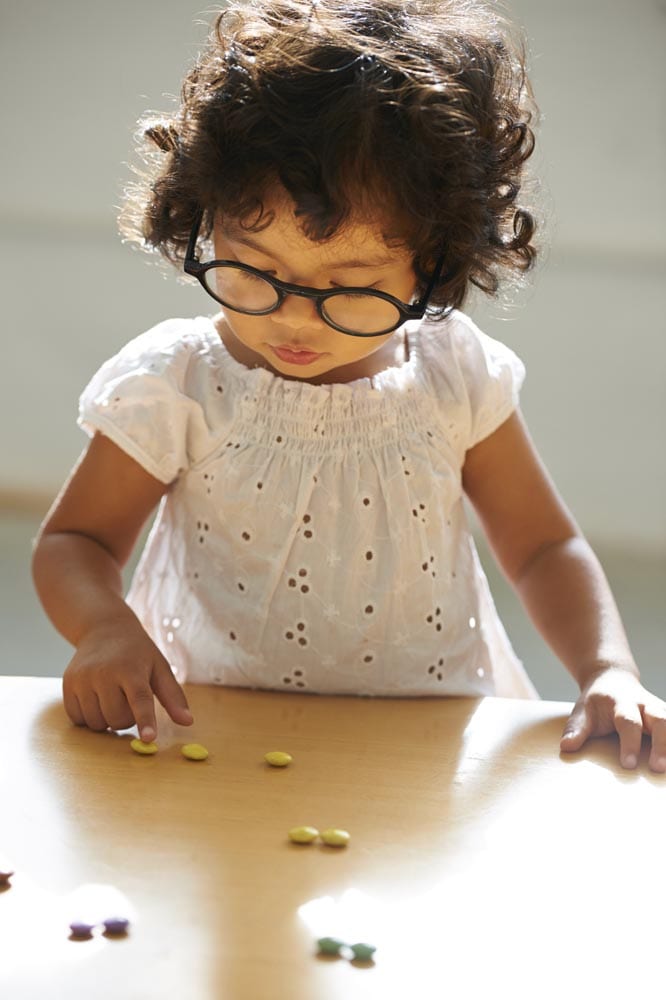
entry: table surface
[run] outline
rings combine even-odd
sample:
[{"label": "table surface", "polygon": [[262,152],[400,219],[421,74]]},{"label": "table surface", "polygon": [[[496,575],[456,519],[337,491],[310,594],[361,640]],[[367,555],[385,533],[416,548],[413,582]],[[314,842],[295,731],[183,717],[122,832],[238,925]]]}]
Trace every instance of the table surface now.
[{"label": "table surface", "polygon": [[[375,699],[328,697],[189,686],[186,690],[196,719],[193,728],[178,728],[161,713],[158,755],[141,758],[128,745],[134,733],[98,734],[71,726],[61,705],[59,679],[0,677],[0,862],[16,870],[10,888],[0,892],[0,996],[11,998],[161,1000],[373,1000],[492,997],[635,997],[644,986],[664,996],[665,780],[647,768],[647,747],[635,773],[621,770],[614,736],[594,741],[576,755],[559,755],[559,738],[570,704],[496,699]],[[69,940],[68,923],[75,918],[101,921],[115,913],[131,916],[131,931],[125,939]],[[315,939],[326,934],[377,945],[373,964],[317,955]],[[301,824],[349,829],[352,838],[347,848],[291,844],[286,831]],[[211,751],[207,762],[193,763],[179,753],[184,742],[201,742]],[[293,754],[292,766],[280,770],[264,764],[264,752],[277,749]]]}]

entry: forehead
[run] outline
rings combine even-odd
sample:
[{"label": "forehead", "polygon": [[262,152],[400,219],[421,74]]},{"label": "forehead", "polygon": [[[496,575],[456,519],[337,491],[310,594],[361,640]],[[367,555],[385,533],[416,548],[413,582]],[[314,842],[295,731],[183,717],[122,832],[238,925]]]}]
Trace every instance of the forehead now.
[{"label": "forehead", "polygon": [[257,229],[243,225],[244,220],[222,217],[216,218],[216,234],[263,251],[279,259],[296,258],[312,265],[358,267],[389,267],[411,260],[412,255],[393,221],[378,216],[368,219],[353,218],[329,239],[324,241],[313,241],[303,233],[302,221],[295,214],[293,204],[286,199],[276,197],[264,200],[264,209],[271,221]]}]

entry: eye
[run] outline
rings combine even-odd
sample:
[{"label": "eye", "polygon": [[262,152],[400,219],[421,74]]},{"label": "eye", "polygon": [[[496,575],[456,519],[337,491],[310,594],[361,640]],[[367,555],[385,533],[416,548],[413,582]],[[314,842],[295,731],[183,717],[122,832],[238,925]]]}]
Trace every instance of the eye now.
[{"label": "eye", "polygon": [[331,281],[331,286],[335,288],[357,288],[363,291],[368,291],[373,289],[377,289],[381,282],[377,281],[370,285],[359,285],[339,283]]},{"label": "eye", "polygon": [[242,272],[243,280],[248,283],[261,283],[265,280],[260,276],[249,272]]},{"label": "eye", "polygon": [[260,271],[262,275],[267,275],[275,277],[277,276],[277,272],[273,269],[266,268],[261,266],[257,264],[249,264],[246,260],[244,263],[252,268],[256,271]]}]

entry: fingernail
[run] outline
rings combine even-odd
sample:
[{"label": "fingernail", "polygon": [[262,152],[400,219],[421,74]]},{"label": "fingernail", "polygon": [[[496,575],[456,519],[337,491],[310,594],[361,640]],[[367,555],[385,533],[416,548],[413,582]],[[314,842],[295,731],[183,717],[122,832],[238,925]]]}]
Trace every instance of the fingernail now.
[{"label": "fingernail", "polygon": [[142,729],[140,736],[143,742],[151,742],[155,737],[155,730],[149,727]]},{"label": "fingernail", "polygon": [[659,757],[656,762],[656,769],[660,771],[666,771],[666,757]]},{"label": "fingernail", "polygon": [[623,764],[626,768],[635,768],[637,764],[637,758],[634,754],[630,754],[624,757]]}]

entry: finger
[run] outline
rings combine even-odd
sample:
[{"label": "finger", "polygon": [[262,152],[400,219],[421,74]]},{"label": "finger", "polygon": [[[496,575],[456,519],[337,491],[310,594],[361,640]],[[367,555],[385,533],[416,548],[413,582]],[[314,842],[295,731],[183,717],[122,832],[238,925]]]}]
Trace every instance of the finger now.
[{"label": "finger", "polygon": [[560,743],[560,749],[564,752],[574,752],[580,749],[593,732],[593,721],[591,717],[591,711],[582,703],[576,703],[563,731]]},{"label": "finger", "polygon": [[67,688],[63,686],[63,700],[65,709],[71,721],[78,726],[85,726],[85,719],[78,698],[71,692]]},{"label": "finger", "polygon": [[125,688],[125,693],[133,719],[137,726],[140,738],[145,742],[151,742],[156,738],[157,732],[154,699],[150,686],[129,686]]},{"label": "finger", "polygon": [[643,729],[643,721],[638,705],[634,703],[617,705],[614,714],[614,725],[620,739],[620,762],[624,768],[632,769],[636,767],[640,753]]},{"label": "finger", "polygon": [[123,689],[117,689],[99,696],[100,706],[103,715],[106,720],[109,727],[115,730],[130,728],[134,724],[135,720]]},{"label": "finger", "polygon": [[644,721],[645,727],[651,736],[652,743],[649,761],[649,766],[653,771],[666,773],[666,716],[661,714],[665,706],[661,703],[655,710],[645,710],[644,715]]},{"label": "finger", "polygon": [[95,731],[103,731],[107,729],[108,725],[101,710],[100,704],[97,695],[94,691],[89,691],[78,696],[79,703],[81,707],[86,726]]},{"label": "finger", "polygon": [[183,725],[192,725],[193,719],[185,694],[166,661],[160,661],[154,670],[151,680],[153,691],[174,722]]}]

